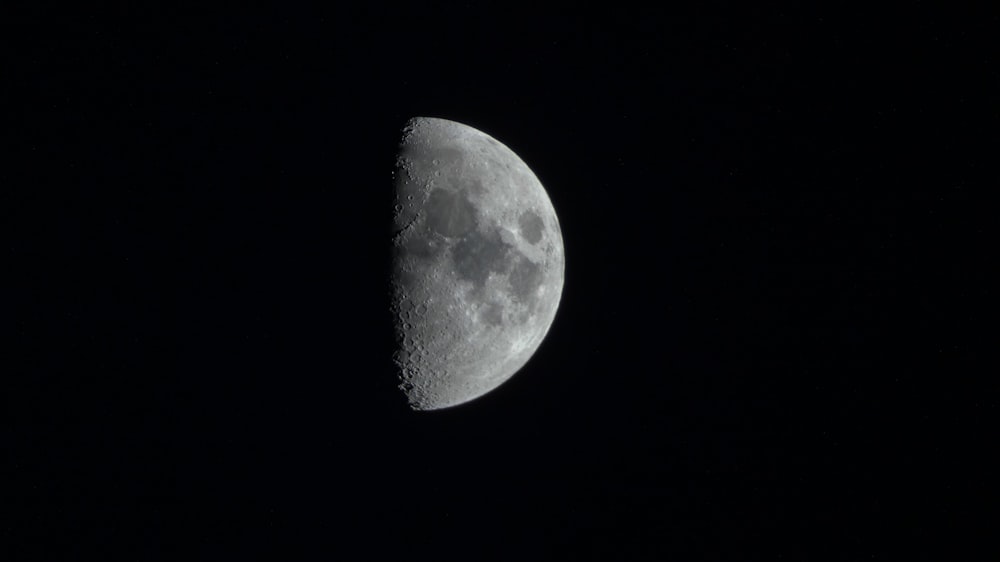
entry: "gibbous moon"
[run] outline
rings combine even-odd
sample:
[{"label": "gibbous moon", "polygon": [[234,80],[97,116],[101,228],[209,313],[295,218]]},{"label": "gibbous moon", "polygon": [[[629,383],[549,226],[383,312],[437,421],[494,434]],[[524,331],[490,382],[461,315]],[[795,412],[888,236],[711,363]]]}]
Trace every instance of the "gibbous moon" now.
[{"label": "gibbous moon", "polygon": [[564,251],[560,227],[550,199],[537,177],[512,150],[481,131],[451,120],[419,117],[410,120],[404,127],[394,173],[394,188],[392,301],[397,347],[393,360],[412,409],[433,410],[462,404],[492,391],[522,368],[538,348],[552,324],[561,296],[564,278]]}]

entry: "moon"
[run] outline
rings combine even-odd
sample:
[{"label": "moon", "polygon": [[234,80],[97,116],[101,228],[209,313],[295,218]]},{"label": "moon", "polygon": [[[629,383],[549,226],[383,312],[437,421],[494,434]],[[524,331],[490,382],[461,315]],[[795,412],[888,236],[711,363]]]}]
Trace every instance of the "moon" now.
[{"label": "moon", "polygon": [[460,405],[492,391],[520,370],[536,351],[553,324],[564,284],[564,249],[560,226],[552,203],[538,178],[512,150],[479,129],[440,118],[416,117],[404,126],[393,175],[394,199],[392,250],[391,303],[397,344],[393,359],[400,381],[399,387],[414,410],[434,410]]}]

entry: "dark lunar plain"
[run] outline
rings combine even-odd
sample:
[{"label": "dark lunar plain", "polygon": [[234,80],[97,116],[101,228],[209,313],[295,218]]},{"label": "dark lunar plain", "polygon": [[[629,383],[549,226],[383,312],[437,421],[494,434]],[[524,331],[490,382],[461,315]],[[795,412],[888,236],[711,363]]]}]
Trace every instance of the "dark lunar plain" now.
[{"label": "dark lunar plain", "polygon": [[[112,12],[43,10],[3,17],[2,112],[6,341],[0,376],[0,560],[33,560],[995,560],[997,522],[995,373],[983,364],[997,342],[984,271],[994,260],[995,209],[982,196],[996,187],[1000,84],[993,13],[940,11],[920,3],[889,13],[711,8],[662,14],[622,8],[522,12],[505,5],[474,3],[441,8],[373,9],[363,12],[230,9],[182,17],[166,9]],[[512,148],[541,179],[558,214],[565,246],[565,282],[559,311],[545,341],[520,373],[482,398],[444,411],[411,412],[393,377],[386,285],[394,155],[403,123],[417,115],[452,119],[482,130]]]}]

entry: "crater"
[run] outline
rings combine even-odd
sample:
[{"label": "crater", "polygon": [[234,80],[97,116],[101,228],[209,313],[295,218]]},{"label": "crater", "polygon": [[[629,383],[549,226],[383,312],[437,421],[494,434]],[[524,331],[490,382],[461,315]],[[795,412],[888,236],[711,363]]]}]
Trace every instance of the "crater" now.
[{"label": "crater", "polygon": [[435,168],[439,169],[460,168],[464,162],[464,154],[462,150],[454,147],[431,147],[425,152],[424,159],[430,159]]},{"label": "crater", "polygon": [[407,143],[401,149],[401,156],[405,161],[413,174],[422,178],[427,178],[436,171],[460,169],[464,162],[464,155],[462,150],[448,146],[443,147],[429,146],[418,143]]},{"label": "crater", "polygon": [[416,286],[419,282],[421,278],[411,269],[396,265],[391,276],[398,286],[403,291]]},{"label": "crater", "polygon": [[519,226],[522,237],[532,244],[536,244],[541,240],[544,224],[542,220],[538,215],[531,211],[527,211],[522,213],[519,219]]}]

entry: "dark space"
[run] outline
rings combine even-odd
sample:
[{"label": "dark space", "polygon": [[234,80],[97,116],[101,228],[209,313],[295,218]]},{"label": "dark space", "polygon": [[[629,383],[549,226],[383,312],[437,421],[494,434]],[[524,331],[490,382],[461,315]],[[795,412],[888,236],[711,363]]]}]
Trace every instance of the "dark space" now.
[{"label": "dark space", "polygon": [[[0,560],[884,560],[997,559],[995,449],[996,386],[984,359],[995,321],[985,313],[994,215],[984,196],[997,185],[1000,90],[995,14],[938,10],[919,2],[888,13],[713,7],[646,12],[618,7],[542,12],[483,2],[434,7],[326,11],[223,9],[182,16],[166,8],[27,12],[4,18],[5,37],[18,38],[3,53],[3,191],[9,343],[0,366]],[[410,412],[393,376],[386,288],[392,167],[401,126],[412,116],[444,117],[484,130],[517,152],[544,183],[560,220],[566,251],[565,285],[558,314],[546,340],[525,368],[497,390],[468,404],[437,412]]]}]

